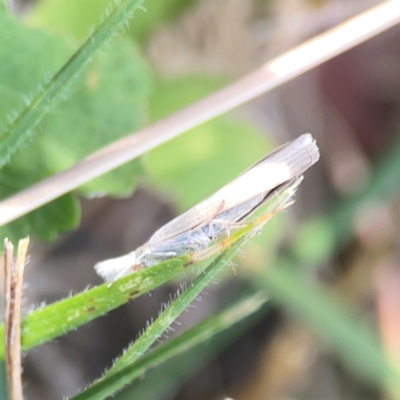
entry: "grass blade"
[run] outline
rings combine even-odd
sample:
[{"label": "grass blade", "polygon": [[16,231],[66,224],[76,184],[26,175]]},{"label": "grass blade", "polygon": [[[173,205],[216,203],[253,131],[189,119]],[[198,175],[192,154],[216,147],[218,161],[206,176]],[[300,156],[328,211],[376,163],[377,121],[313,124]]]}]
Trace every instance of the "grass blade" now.
[{"label": "grass blade", "polygon": [[73,398],[75,400],[95,400],[102,399],[112,394],[121,389],[135,377],[141,374],[144,370],[129,366],[139,359],[161,336],[172,324],[179,316],[196,298],[203,290],[226,266],[227,261],[235,254],[248,238],[248,236],[244,236],[223,252],[194,280],[192,284],[167,307],[158,318],[143,334],[134,344],[130,346],[100,380],[96,382],[86,390]]},{"label": "grass blade", "polygon": [[[57,302],[32,312],[23,318],[21,335],[22,345],[22,350],[26,351],[45,342],[49,341],[96,318],[145,293],[157,287],[186,270],[187,261],[186,257],[180,257],[145,270],[139,271],[117,281],[112,284],[103,284],[69,298]],[[0,359],[4,359],[4,341],[3,337],[4,325],[0,325]]]},{"label": "grass blade", "polygon": [[92,60],[95,55],[108,41],[122,29],[124,25],[132,16],[134,10],[138,8],[143,0],[119,0],[110,3],[105,12],[105,16],[96,31],[88,37],[88,38],[75,54],[46,82],[40,86],[39,92],[21,112],[16,114],[15,118],[11,122],[0,134],[0,167],[7,163],[14,152],[26,141],[27,137],[32,136],[34,130],[45,115],[56,106],[61,99],[66,96],[74,80],[87,64]]},{"label": "grass blade", "polygon": [[[225,310],[204,320],[189,330],[161,345],[145,356],[135,364],[139,374],[140,368],[147,379],[137,379],[115,397],[119,400],[129,400],[133,397],[143,399],[154,400],[162,398],[175,391],[184,382],[218,354],[219,354],[261,320],[270,308],[270,302],[263,303],[263,299],[266,299],[265,294],[260,291],[244,298],[236,303],[231,305]],[[157,381],[157,387],[153,383]]]},{"label": "grass blade", "polygon": [[265,270],[259,277],[257,283],[263,283],[273,298],[290,310],[300,319],[314,330],[322,341],[326,343],[353,371],[367,381],[384,388],[390,382],[390,387],[400,393],[400,382],[399,375],[389,365],[383,354],[377,335],[366,325],[357,320],[344,306],[331,296],[326,293],[326,289],[309,284],[297,269],[282,264]]}]

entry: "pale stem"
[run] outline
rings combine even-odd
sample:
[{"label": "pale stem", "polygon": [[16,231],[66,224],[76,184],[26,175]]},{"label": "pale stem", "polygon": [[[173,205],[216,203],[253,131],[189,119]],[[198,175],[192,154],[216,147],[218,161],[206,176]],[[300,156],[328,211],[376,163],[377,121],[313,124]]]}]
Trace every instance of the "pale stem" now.
[{"label": "pale stem", "polygon": [[13,261],[13,244],[6,238],[4,241],[4,246],[5,292],[5,310],[4,317],[5,321],[4,338],[7,377],[9,400],[23,400],[22,378],[21,355],[21,333],[20,329],[21,311],[21,304],[23,285],[23,276],[27,252],[29,244],[29,237],[19,241],[17,259],[15,263]]},{"label": "pale stem", "polygon": [[300,75],[388,29],[400,22],[400,0],[385,1],[370,9],[309,40],[266,63],[260,68],[222,89],[156,123],[127,136],[97,151],[68,169],[53,175],[30,187],[0,202],[0,227],[78,187],[87,182],[124,164],[194,127],[228,111]]}]

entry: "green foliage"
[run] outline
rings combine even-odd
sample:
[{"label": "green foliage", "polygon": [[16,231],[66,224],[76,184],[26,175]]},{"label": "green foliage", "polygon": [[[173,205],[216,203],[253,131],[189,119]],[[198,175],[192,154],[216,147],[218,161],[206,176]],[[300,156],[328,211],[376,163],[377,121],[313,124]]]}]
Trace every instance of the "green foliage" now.
[{"label": "green foliage", "polygon": [[[34,234],[34,235],[43,240],[54,240],[57,236],[58,232],[72,229],[79,223],[80,211],[78,200],[71,194],[67,194],[29,214],[3,227],[0,227],[0,237],[7,237],[15,243],[22,237]],[[19,168],[13,165],[7,165],[0,170],[0,193],[1,197],[6,197],[26,187],[37,179],[45,177],[40,168],[37,168],[38,175],[34,174],[35,169],[29,170],[29,164],[24,168]]]},{"label": "green foliage", "polygon": [[[42,0],[33,10],[30,21],[41,26],[47,26],[52,30],[63,34],[67,34],[79,40],[84,38],[87,34],[88,28],[97,22],[104,9],[110,0],[85,0],[84,2],[80,0]],[[193,0],[171,0],[167,1],[151,0],[146,0],[144,5],[143,12],[137,14],[130,24],[130,31],[132,39],[142,41],[148,37],[150,33],[156,29],[162,24],[174,18],[179,15],[181,11],[193,3]]]},{"label": "green foliage", "polygon": [[[40,135],[29,149],[46,150],[46,166],[49,171],[54,172],[67,168],[97,149],[139,128],[144,123],[143,112],[143,104],[149,93],[149,80],[145,64],[135,47],[126,39],[115,40],[111,49],[88,68],[84,77],[84,83],[65,103],[43,121],[44,134]],[[141,172],[140,162],[136,160],[89,182],[78,190],[82,193],[90,196],[97,193],[118,196],[125,196],[132,193],[135,181],[135,175]]]},{"label": "green foliage", "polygon": [[[128,19],[132,9],[140,1],[125,0],[118,8],[108,8],[109,16],[87,42],[68,60],[72,50],[65,39],[26,26],[11,17],[0,13],[0,59],[5,60],[0,77],[0,88],[4,101],[0,103],[0,119],[4,128],[0,140],[0,158],[5,162],[13,153],[12,162],[0,169],[0,198],[4,198],[54,173],[70,166],[96,149],[140,127],[143,123],[143,105],[149,93],[150,83],[146,64],[132,42],[122,37],[114,39],[112,47],[105,54],[99,54],[99,49],[121,29],[121,24]],[[44,240],[54,240],[58,233],[75,228],[79,221],[79,208],[76,198],[70,194],[61,198],[0,229],[0,233],[13,239],[32,234]],[[134,161],[83,186],[79,191],[85,195],[102,194],[125,196],[132,192],[135,184],[135,176],[142,171],[139,162]],[[40,85],[46,75],[51,76],[48,71],[59,71]],[[40,132],[33,137],[40,122]],[[90,66],[82,73],[83,68],[90,62]]]},{"label": "green foliage", "polygon": [[301,228],[298,233],[292,249],[297,259],[302,260],[302,262],[312,265],[324,259],[326,255],[331,253],[335,245],[335,239],[333,230],[329,221],[321,217],[317,217],[300,226]]},{"label": "green foliage", "polygon": [[28,17],[28,21],[32,24],[36,26],[44,27],[49,30],[67,37],[71,37],[79,41],[84,40],[87,36],[90,28],[98,24],[99,19],[110,2],[109,0],[84,0],[86,1],[72,0],[67,1],[59,0],[42,0],[34,7]]},{"label": "green foliage", "polygon": [[[156,362],[160,363],[166,360],[171,354],[177,354],[182,350],[176,345],[170,349],[170,345],[165,346],[155,357],[156,361],[152,361],[139,366],[133,365],[161,336],[174,322],[180,315],[196,298],[203,290],[218,274],[222,269],[226,267],[226,264],[248,238],[244,236],[222,253],[191,283],[189,287],[178,296],[144,332],[136,342],[131,345],[106,373],[103,377],[79,395],[74,398],[77,400],[98,400],[110,395],[121,389],[135,378],[143,374],[150,366]],[[191,335],[187,335],[180,341],[184,348],[191,348],[193,339]],[[225,327],[237,321],[236,318],[228,313],[225,317]],[[215,325],[212,334],[214,334],[219,330]],[[200,329],[200,335],[204,338],[203,329]]]},{"label": "green foliage", "polygon": [[122,24],[129,19],[132,14],[132,10],[140,4],[140,0],[126,0],[119,5],[110,4],[106,11],[106,15],[96,31],[89,37],[75,54],[53,75],[38,87],[37,94],[31,99],[28,97],[25,101],[25,105],[21,110],[8,115],[9,122],[0,135],[0,166],[4,165],[9,159],[12,154],[14,154],[33,133],[33,131],[46,114],[55,107],[56,104],[67,95],[73,81],[106,43],[122,28]]},{"label": "green foliage", "polygon": [[328,292],[326,287],[310,284],[295,267],[282,264],[278,264],[273,268],[267,269],[257,277],[257,284],[262,284],[273,295],[273,299],[284,305],[291,311],[303,322],[312,328],[323,342],[328,345],[341,360],[351,368],[354,373],[377,386],[384,387],[388,384],[393,385],[392,389],[400,393],[400,383],[398,371],[394,371],[383,353],[379,343],[378,335],[368,326],[355,317],[354,311],[350,311],[348,305],[342,303]]},{"label": "green foliage", "polygon": [[187,8],[195,2],[195,0],[170,0],[166,2],[157,0],[146,0],[145,6],[146,14],[134,20],[130,27],[130,31],[133,38],[140,40],[142,42],[148,38],[155,30],[167,22],[173,20],[177,17]]},{"label": "green foliage", "polygon": [[[6,124],[10,122],[15,118],[12,114],[18,114],[21,106],[28,106],[32,100],[33,96],[49,71],[53,71],[59,69],[70,54],[71,50],[62,39],[58,39],[36,29],[28,28],[8,14],[0,12],[0,28],[2,40],[0,42],[0,57],[2,61],[0,79],[2,101],[0,105],[1,132],[6,129]],[[3,133],[0,139],[4,139],[6,132]],[[1,156],[6,157],[3,149]]]},{"label": "green foliage", "polygon": [[[184,271],[187,260],[184,256],[138,272],[110,284],[104,284],[52,304],[40,309],[35,310],[25,316],[22,321],[22,331],[21,335],[22,349],[27,350],[53,339],[82,325],[155,288],[161,285]],[[0,359],[4,358],[4,346],[3,335],[0,335]],[[4,331],[4,326],[0,325],[0,333]]]},{"label": "green foliage", "polygon": [[263,318],[270,307],[270,303],[263,292],[256,292],[255,294],[247,295],[230,305],[224,310],[207,318],[178,336],[167,341],[145,355],[134,365],[137,371],[144,370],[146,374],[146,379],[137,379],[124,390],[116,395],[116,400],[129,400],[133,397],[148,400],[155,400],[165,397],[179,388],[184,382],[209,361],[225,349]]}]

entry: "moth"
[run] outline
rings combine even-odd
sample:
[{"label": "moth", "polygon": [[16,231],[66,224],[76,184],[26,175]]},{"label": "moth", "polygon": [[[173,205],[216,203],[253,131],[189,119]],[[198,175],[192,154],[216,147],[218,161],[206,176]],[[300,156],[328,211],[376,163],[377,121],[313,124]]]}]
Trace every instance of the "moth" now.
[{"label": "moth", "polygon": [[272,201],[273,205],[269,212],[271,216],[290,205],[289,201],[302,179],[302,174],[319,159],[319,150],[311,134],[304,134],[296,139],[281,146],[253,165],[233,180],[218,190],[208,198],[198,203],[156,231],[147,242],[134,251],[122,256],[97,263],[94,268],[99,275],[106,281],[113,281],[130,273],[152,266],[168,259],[187,254],[204,255],[208,256],[214,252],[209,250],[214,243],[224,237],[229,237],[231,231],[245,224],[267,201]]}]

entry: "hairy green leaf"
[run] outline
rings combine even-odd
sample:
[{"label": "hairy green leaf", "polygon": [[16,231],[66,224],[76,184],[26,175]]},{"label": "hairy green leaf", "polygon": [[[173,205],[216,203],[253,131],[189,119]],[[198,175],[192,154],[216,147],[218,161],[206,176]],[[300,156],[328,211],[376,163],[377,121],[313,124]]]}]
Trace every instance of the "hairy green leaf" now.
[{"label": "hairy green leaf", "polygon": [[[72,51],[66,40],[26,26],[9,16],[0,15],[0,58],[8,61],[0,65],[0,92],[4,101],[0,103],[0,126],[3,125],[3,140],[0,144],[0,159],[6,160],[15,149],[20,150],[12,156],[12,163],[5,166],[0,170],[0,198],[4,198],[60,170],[68,167],[96,149],[142,126],[144,119],[143,106],[148,96],[150,87],[148,69],[141,55],[131,40],[120,37],[115,39],[112,46],[105,54],[97,54],[100,47],[121,28],[121,23],[129,17],[130,8],[140,3],[126,0],[117,8],[108,8],[110,15],[82,48],[63,65]],[[0,229],[0,234],[14,239],[30,234],[45,240],[54,240],[58,233],[76,227],[79,221],[79,207],[75,197],[66,195],[50,204]],[[104,194],[123,196],[130,194],[134,188],[136,175],[142,171],[139,161],[134,161],[85,185],[79,191],[85,195]],[[82,74],[77,75],[90,60],[90,65]],[[44,85],[38,85],[46,75],[50,76]],[[31,140],[39,122],[40,132]],[[75,91],[69,90],[73,81]],[[50,71],[59,71],[51,77]]]}]

